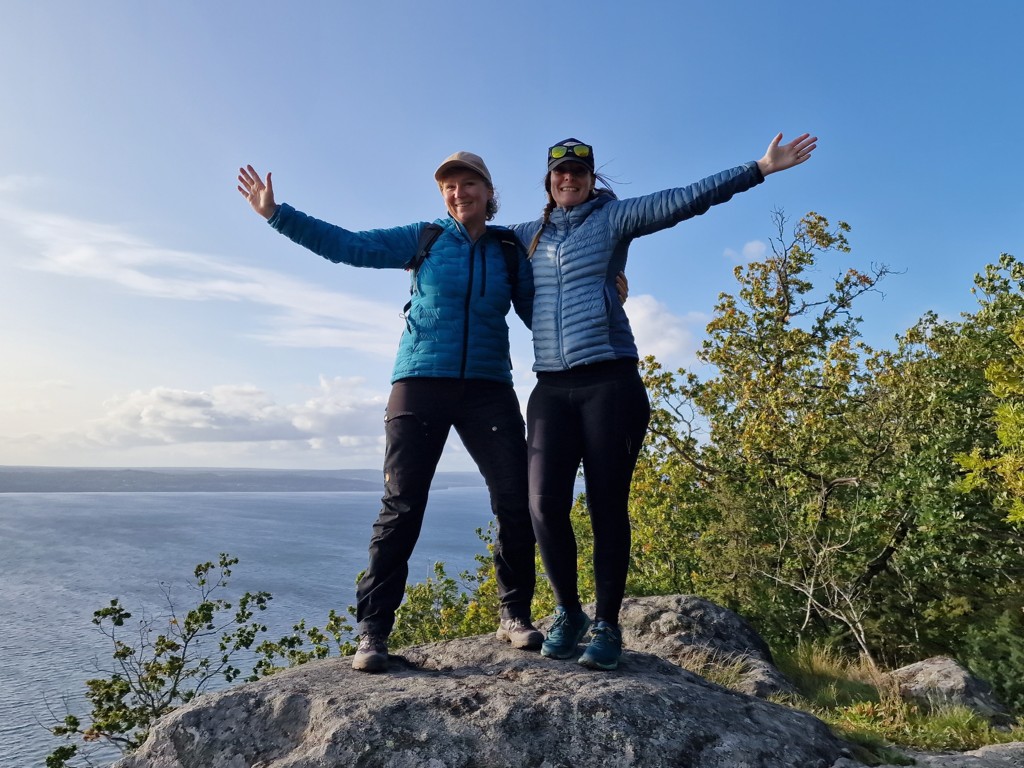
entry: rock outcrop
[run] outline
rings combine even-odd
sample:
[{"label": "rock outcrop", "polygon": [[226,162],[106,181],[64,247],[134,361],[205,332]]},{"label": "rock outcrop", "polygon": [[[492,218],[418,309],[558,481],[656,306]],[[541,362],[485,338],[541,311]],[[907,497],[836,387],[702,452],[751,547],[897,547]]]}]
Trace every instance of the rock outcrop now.
[{"label": "rock outcrop", "polygon": [[941,656],[928,659],[902,667],[888,674],[899,686],[901,696],[927,706],[950,704],[966,707],[997,724],[1004,724],[1012,721],[1009,711],[995,697],[988,683],[976,677],[952,658]]},{"label": "rock outcrop", "polygon": [[777,694],[796,693],[795,687],[774,666],[769,647],[748,622],[734,612],[702,598],[690,595],[673,595],[635,598],[627,598],[623,603],[620,620],[625,645],[634,650],[651,653],[683,666],[692,667],[694,661],[711,658],[718,663],[735,664],[739,679],[729,687],[765,699]]},{"label": "rock outcrop", "polygon": [[[864,768],[848,747],[815,717],[761,700],[793,687],[774,667],[769,649],[750,625],[736,614],[697,596],[628,597],[619,616],[627,649],[618,672],[589,672],[572,661],[552,661],[483,636],[407,648],[392,656],[387,674],[369,675],[352,671],[349,658],[312,662],[257,682],[206,695],[161,719],[140,751],[114,764],[113,768],[568,768],[598,765],[613,768]],[[906,697],[963,704],[996,721],[1007,713],[984,684],[950,659],[940,657],[892,672]],[[1024,742],[949,754],[903,753],[920,768],[1024,768]],[[682,668],[711,658],[732,663],[742,672],[734,690],[725,690]]]},{"label": "rock outcrop", "polygon": [[328,659],[287,670],[268,679],[205,695],[161,720],[142,749],[115,764],[115,768],[349,768],[481,768],[514,766],[560,768],[600,765],[615,768],[668,768],[830,768],[851,754],[822,722],[806,714],[722,688],[659,657],[629,650],[616,673],[590,672],[573,661],[552,661],[481,636],[408,648],[392,658],[389,673],[374,676],[352,671],[348,659]]},{"label": "rock outcrop", "polygon": [[[986,746],[976,750],[960,753],[949,753],[939,754],[914,752],[908,751],[904,752],[905,757],[913,761],[914,768],[1024,768],[1024,742]],[[844,758],[839,761],[834,768],[863,768],[862,764]],[[875,768],[900,768],[895,764],[876,765]]]}]

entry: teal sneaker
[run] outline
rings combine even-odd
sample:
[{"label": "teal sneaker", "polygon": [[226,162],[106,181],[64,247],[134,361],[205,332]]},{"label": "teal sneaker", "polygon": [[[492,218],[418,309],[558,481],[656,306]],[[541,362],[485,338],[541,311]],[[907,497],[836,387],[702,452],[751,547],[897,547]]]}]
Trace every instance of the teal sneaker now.
[{"label": "teal sneaker", "polygon": [[617,668],[622,652],[622,639],[621,632],[615,627],[604,621],[599,621],[591,631],[591,641],[583,654],[579,659],[578,663],[590,669],[605,670],[613,670]]},{"label": "teal sneaker", "polygon": [[541,647],[541,655],[552,659],[568,659],[574,655],[580,642],[590,626],[592,620],[582,611],[571,615],[561,606],[557,606],[556,611],[556,617]]}]

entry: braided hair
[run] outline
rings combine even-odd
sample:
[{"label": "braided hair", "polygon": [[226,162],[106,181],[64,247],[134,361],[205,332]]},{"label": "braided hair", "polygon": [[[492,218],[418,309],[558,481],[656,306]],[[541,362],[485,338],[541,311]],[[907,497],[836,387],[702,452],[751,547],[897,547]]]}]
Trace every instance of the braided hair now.
[{"label": "braided hair", "polygon": [[548,200],[543,211],[542,218],[542,223],[536,234],[532,240],[528,249],[527,257],[531,259],[538,245],[541,236],[545,228],[549,222],[551,213],[556,206],[555,202],[549,191],[548,194]]}]

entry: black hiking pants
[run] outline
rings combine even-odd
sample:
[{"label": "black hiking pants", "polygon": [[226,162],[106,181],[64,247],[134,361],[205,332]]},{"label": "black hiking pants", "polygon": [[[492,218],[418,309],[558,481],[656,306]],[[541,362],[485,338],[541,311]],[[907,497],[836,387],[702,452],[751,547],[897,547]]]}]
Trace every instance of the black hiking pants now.
[{"label": "black hiking pants", "polygon": [[502,617],[529,620],[535,584],[535,540],[527,502],[526,448],[522,413],[512,386],[495,382],[442,378],[402,379],[393,385],[385,417],[386,446],[384,465],[385,490],[378,519],[374,524],[369,549],[369,564],[357,587],[357,619],[363,634],[389,634],[393,627],[395,614],[403,598],[408,574],[408,563],[421,530],[431,482],[450,431],[454,428],[485,479],[497,525],[494,559]]},{"label": "black hiking pants", "polygon": [[538,382],[529,399],[527,413],[529,469],[529,498],[531,515],[543,563],[558,603],[570,611],[580,609],[577,573],[577,544],[570,518],[577,472],[582,461],[588,510],[593,530],[596,597],[596,618],[617,625],[629,564],[631,537],[628,504],[631,479],[650,418],[650,405],[647,392],[639,373],[636,360],[614,360],[552,373],[538,372]]}]

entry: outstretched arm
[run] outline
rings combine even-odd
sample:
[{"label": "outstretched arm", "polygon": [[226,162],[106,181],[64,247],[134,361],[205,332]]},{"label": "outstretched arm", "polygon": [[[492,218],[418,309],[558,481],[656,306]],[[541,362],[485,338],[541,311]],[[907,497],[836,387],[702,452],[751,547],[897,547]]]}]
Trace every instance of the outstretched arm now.
[{"label": "outstretched arm", "polygon": [[272,183],[271,172],[267,173],[265,183],[260,177],[251,164],[239,169],[237,190],[245,197],[256,212],[268,220],[273,216],[278,207],[275,202]]},{"label": "outstretched arm", "polygon": [[798,137],[786,145],[780,145],[783,134],[779,133],[771,142],[764,156],[757,163],[763,176],[790,168],[806,161],[816,147],[817,137],[812,137],[806,133]]}]

